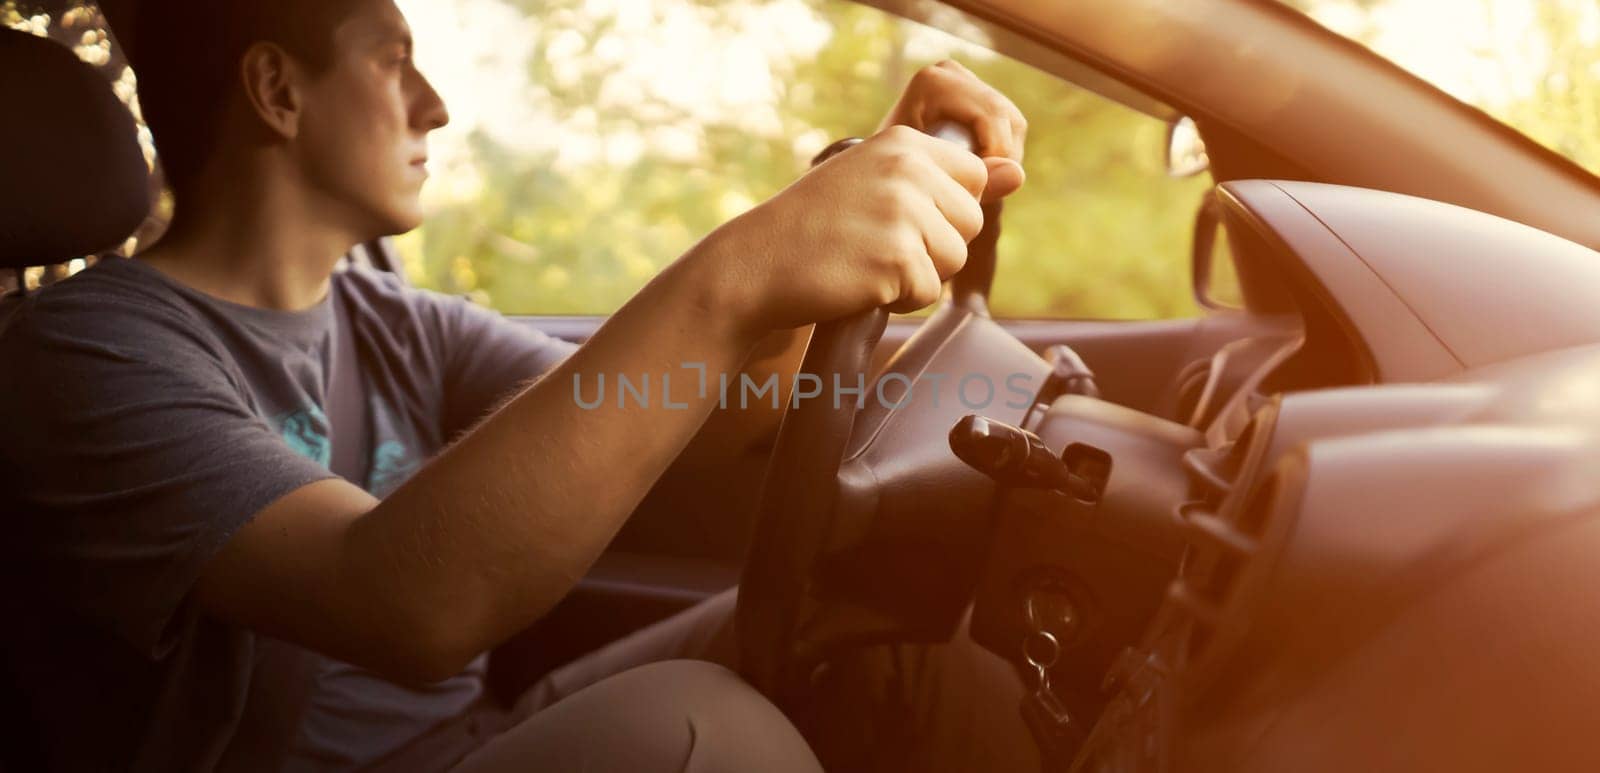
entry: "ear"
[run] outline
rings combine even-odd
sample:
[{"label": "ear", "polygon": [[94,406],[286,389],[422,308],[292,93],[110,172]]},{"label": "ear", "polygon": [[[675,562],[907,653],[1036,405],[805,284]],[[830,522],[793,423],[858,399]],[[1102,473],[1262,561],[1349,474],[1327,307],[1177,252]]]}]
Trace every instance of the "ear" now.
[{"label": "ear", "polygon": [[300,73],[297,62],[280,46],[266,42],[256,42],[247,49],[241,61],[241,75],[244,94],[255,115],[271,133],[283,139],[293,139],[298,133],[302,107]]}]

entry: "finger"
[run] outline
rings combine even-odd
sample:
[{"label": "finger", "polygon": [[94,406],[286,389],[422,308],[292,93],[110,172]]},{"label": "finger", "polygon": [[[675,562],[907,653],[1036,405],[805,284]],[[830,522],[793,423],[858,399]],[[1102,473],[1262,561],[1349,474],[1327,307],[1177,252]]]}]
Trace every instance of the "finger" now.
[{"label": "finger", "polygon": [[922,234],[923,245],[938,277],[942,281],[953,275],[963,267],[967,259],[969,238],[954,226],[939,209],[931,203],[918,213],[917,225]]},{"label": "finger", "polygon": [[977,198],[983,191],[987,184],[988,168],[981,158],[950,142],[927,135],[919,135],[914,141],[934,164],[970,194],[973,198]]},{"label": "finger", "polygon": [[978,154],[985,157],[994,156],[1021,160],[1023,135],[1018,132],[1014,117],[1020,117],[1020,112],[1010,100],[997,90],[973,76],[969,78],[975,86],[972,96],[980,115],[975,126],[979,134]]},{"label": "finger", "polygon": [[996,157],[1020,159],[1020,146],[1016,141],[1012,123],[1008,115],[990,110],[985,110],[970,120],[976,139],[976,154],[982,157]]},{"label": "finger", "polygon": [[1008,118],[1012,126],[1014,141],[1014,154],[1010,156],[1020,164],[1023,160],[1028,126],[1027,120],[1020,110],[1013,105]]},{"label": "finger", "polygon": [[981,205],[968,189],[935,164],[929,163],[908,172],[908,179],[919,191],[930,199],[934,207],[932,213],[954,229],[964,242],[974,239],[983,227],[984,217]]},{"label": "finger", "polygon": [[902,261],[901,296],[896,302],[889,305],[889,310],[894,313],[907,313],[927,306],[939,299],[942,289],[942,281],[931,259],[924,255],[918,255]]},{"label": "finger", "polygon": [[981,156],[1001,156],[1021,160],[1026,123],[1019,110],[1011,100],[954,60],[945,60],[927,69],[927,77],[939,97],[926,100],[922,106],[921,123],[924,128],[934,126],[941,121],[953,121],[972,128],[977,145],[976,152]]},{"label": "finger", "polygon": [[978,235],[984,224],[984,214],[979,200],[973,197],[968,190],[949,177],[945,177],[929,189],[934,203],[945,222],[953,228],[964,242],[972,241]]},{"label": "finger", "polygon": [[981,198],[984,203],[992,202],[1010,195],[1020,189],[1025,182],[1026,176],[1022,166],[1010,158],[985,158],[984,162],[988,168],[988,182]]},{"label": "finger", "polygon": [[984,154],[986,155],[1003,155],[1020,163],[1024,153],[1027,131],[1027,120],[1021,111],[1012,100],[998,90],[987,87],[987,97],[990,103],[990,112],[1005,124],[1009,134],[1006,154]]}]

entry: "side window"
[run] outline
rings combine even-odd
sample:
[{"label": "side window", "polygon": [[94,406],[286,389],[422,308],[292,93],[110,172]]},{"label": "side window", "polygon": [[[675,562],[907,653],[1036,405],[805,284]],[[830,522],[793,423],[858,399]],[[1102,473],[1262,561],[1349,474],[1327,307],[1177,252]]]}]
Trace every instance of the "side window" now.
[{"label": "side window", "polygon": [[809,157],[835,138],[871,132],[917,67],[952,56],[1007,93],[1029,117],[1028,185],[1006,204],[992,309],[1004,317],[1136,319],[1195,315],[1187,257],[1194,210],[1208,179],[1173,180],[1164,174],[1165,123],[955,37],[846,0],[674,0],[648,4],[602,0],[550,0],[536,4],[495,0],[401,1],[418,38],[418,61],[451,106],[452,124],[433,135],[433,179],[423,193],[430,213],[424,227],[397,240],[409,275],[419,285],[471,296],[511,314],[608,314],[700,236],[780,189],[804,170]]}]

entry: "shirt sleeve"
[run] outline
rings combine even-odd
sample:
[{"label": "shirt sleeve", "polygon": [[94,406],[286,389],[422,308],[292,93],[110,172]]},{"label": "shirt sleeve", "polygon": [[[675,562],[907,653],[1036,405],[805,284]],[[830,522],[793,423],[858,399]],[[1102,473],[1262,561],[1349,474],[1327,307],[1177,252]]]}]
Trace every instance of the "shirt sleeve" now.
[{"label": "shirt sleeve", "polygon": [[197,321],[157,304],[81,295],[41,296],[19,314],[0,343],[0,425],[6,428],[6,441],[0,444],[0,513],[14,550],[45,610],[76,618],[119,637],[150,658],[161,658],[173,645],[194,584],[207,561],[256,513],[291,491],[332,474],[294,452],[250,408],[237,370],[228,367],[219,343],[197,332]]},{"label": "shirt sleeve", "polygon": [[469,428],[515,390],[552,369],[578,348],[577,344],[551,336],[458,297],[432,295],[432,302],[440,304],[439,315],[443,322],[440,347],[444,355],[444,428],[446,437],[452,437]]}]

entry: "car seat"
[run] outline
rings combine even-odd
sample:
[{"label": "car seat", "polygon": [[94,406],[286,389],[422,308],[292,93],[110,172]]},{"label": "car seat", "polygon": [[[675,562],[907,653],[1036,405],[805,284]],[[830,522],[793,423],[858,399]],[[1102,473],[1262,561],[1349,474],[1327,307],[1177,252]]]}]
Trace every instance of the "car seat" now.
[{"label": "car seat", "polygon": [[24,268],[61,263],[119,247],[142,224],[151,206],[149,170],[138,142],[135,122],[104,76],[56,41],[15,30],[0,29],[0,92],[14,109],[0,123],[0,268],[19,272],[18,290],[0,299],[0,331],[4,328],[27,289],[19,274]]}]

